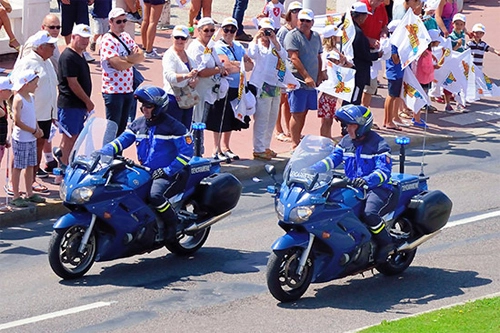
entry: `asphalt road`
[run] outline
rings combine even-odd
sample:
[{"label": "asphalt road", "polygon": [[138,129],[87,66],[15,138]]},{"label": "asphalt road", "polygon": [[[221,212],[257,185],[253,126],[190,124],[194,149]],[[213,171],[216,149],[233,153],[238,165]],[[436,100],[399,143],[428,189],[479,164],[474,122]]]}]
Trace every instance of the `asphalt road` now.
[{"label": "asphalt road", "polygon": [[[496,293],[500,288],[500,256],[500,219],[497,189],[500,182],[500,155],[498,132],[468,141],[452,141],[427,147],[425,173],[431,177],[430,188],[440,189],[449,195],[454,203],[451,221],[441,234],[420,247],[412,266],[399,277],[386,277],[370,272],[330,283],[312,285],[300,301],[290,304],[279,304],[268,292],[265,283],[265,268],[271,243],[283,233],[277,226],[271,196],[264,191],[270,181],[263,177],[260,183],[246,182],[241,201],[231,217],[215,225],[206,245],[191,258],[178,258],[163,250],[126,259],[96,264],[84,278],[73,281],[62,281],[50,270],[46,254],[51,228],[51,221],[42,221],[0,231],[0,329],[19,320],[28,319],[24,324],[5,330],[13,332],[228,332],[345,332],[369,325]],[[420,173],[421,149],[413,148],[408,154],[407,172]],[[459,224],[486,214],[491,217],[470,223]]]}]

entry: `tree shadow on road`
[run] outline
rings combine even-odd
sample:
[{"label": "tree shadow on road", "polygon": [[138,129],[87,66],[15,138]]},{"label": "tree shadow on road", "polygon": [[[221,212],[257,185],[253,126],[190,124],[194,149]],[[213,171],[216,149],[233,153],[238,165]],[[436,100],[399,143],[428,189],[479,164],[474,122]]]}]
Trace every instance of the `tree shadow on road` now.
[{"label": "tree shadow on road", "polygon": [[478,272],[472,271],[461,271],[448,269],[421,267],[409,267],[403,275],[390,277],[377,274],[367,278],[354,278],[340,285],[329,285],[322,288],[318,288],[315,297],[304,298],[295,304],[280,304],[281,307],[308,309],[329,308],[352,310],[362,310],[375,313],[381,313],[389,311],[397,313],[409,313],[408,309],[418,305],[427,304],[433,301],[463,295],[463,289],[482,286],[490,284],[492,280],[478,277]]}]

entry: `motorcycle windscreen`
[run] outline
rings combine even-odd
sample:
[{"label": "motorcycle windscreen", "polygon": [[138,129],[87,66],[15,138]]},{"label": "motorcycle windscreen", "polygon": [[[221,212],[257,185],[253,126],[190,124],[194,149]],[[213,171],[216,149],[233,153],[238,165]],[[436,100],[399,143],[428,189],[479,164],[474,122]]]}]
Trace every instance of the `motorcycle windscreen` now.
[{"label": "motorcycle windscreen", "polygon": [[69,157],[70,165],[77,157],[83,158],[90,157],[93,152],[102,148],[106,144],[115,139],[118,126],[115,122],[102,118],[91,117],[87,120],[83,129],[77,139]]},{"label": "motorcycle windscreen", "polygon": [[[307,189],[313,183],[313,188],[309,189],[311,190],[315,189],[323,185],[328,183],[332,180],[333,170],[320,173],[314,172],[310,167],[317,162],[325,158],[332,153],[335,146],[334,141],[328,138],[314,135],[307,135],[300,142],[286,166],[284,172],[284,177],[285,181],[290,182],[303,183]],[[317,181],[314,177],[318,177]]]}]

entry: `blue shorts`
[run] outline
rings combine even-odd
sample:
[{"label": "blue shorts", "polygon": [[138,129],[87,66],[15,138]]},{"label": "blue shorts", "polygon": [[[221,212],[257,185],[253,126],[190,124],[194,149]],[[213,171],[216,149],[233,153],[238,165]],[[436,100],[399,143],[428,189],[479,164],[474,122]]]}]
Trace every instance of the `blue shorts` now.
[{"label": "blue shorts", "polygon": [[288,99],[290,107],[290,113],[299,113],[304,112],[308,110],[317,110],[317,89],[297,89],[291,91],[287,93],[288,95]]},{"label": "blue shorts", "polygon": [[[58,108],[58,116],[59,126],[62,126],[69,133],[73,136],[75,135],[79,135],[82,130],[84,126],[84,123],[87,117],[87,110],[82,108]],[[59,130],[60,133],[64,133],[60,128]]]},{"label": "blue shorts", "polygon": [[403,82],[403,78],[398,78],[400,79],[392,80],[388,80],[388,93],[390,97],[400,97]]}]

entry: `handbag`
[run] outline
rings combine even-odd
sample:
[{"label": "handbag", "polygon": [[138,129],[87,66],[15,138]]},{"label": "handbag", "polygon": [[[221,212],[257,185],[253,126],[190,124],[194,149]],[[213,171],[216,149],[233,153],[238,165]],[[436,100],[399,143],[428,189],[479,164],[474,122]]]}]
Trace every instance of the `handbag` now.
[{"label": "handbag", "polygon": [[173,91],[177,102],[179,106],[179,108],[183,109],[187,109],[191,108],[199,103],[200,99],[200,97],[196,90],[187,85],[183,87],[172,86]]},{"label": "handbag", "polygon": [[[135,66],[132,66],[133,74],[133,82],[132,87],[134,91],[145,81],[145,78]],[[124,47],[130,56],[131,52],[130,50],[127,46],[117,35],[112,32],[109,32],[112,36],[118,40]]]}]

